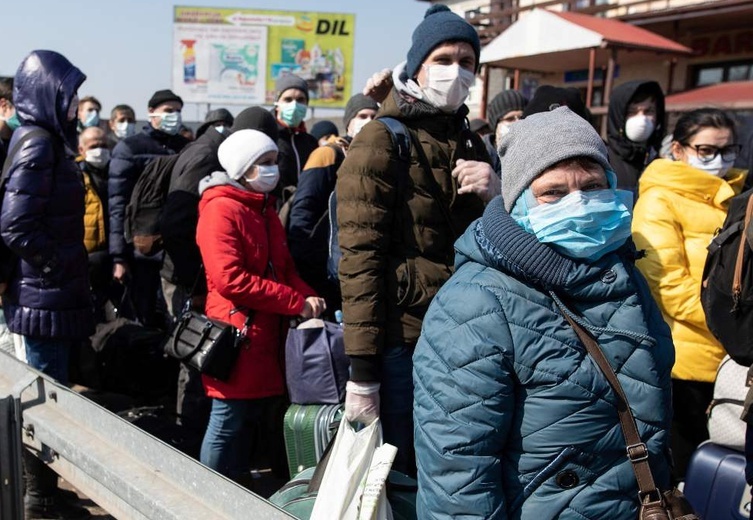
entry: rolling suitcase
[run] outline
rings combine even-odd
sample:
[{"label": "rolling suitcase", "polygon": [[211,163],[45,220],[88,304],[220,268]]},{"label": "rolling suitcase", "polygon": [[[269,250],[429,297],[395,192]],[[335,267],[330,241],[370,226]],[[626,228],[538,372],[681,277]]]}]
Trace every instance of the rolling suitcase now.
[{"label": "rolling suitcase", "polygon": [[745,454],[705,441],[694,453],[690,461],[686,475],[684,494],[702,520],[746,520],[750,519],[751,497],[751,487],[746,484],[745,475]]},{"label": "rolling suitcase", "polygon": [[287,410],[284,420],[284,437],[289,470],[291,478],[307,468],[315,466],[321,457],[329,441],[336,431],[338,422],[342,415],[342,405],[301,405],[293,404]]}]

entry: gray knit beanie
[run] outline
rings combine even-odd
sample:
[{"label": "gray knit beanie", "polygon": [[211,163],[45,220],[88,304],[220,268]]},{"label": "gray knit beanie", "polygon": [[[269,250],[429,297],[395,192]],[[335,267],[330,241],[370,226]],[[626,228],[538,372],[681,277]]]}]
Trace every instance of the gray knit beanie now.
[{"label": "gray knit beanie", "polygon": [[487,111],[487,119],[492,130],[495,130],[500,119],[509,112],[514,111],[523,111],[528,103],[528,99],[523,94],[516,90],[505,90],[498,93],[490,102]]},{"label": "gray knit beanie", "polygon": [[578,157],[585,157],[593,160],[606,169],[612,169],[609,163],[606,145],[595,130],[590,124],[567,107],[561,107],[554,110],[531,115],[511,126],[508,134],[503,137],[498,145],[502,171],[501,190],[506,210],[510,212],[519,197],[543,171],[561,161]]},{"label": "gray knit beanie", "polygon": [[279,75],[275,85],[277,93],[277,100],[284,91],[293,88],[301,91],[306,95],[307,103],[309,99],[308,86],[306,81],[298,76],[288,73]]},{"label": "gray knit beanie", "polygon": [[378,110],[380,105],[372,98],[361,93],[357,93],[350,98],[346,105],[343,120],[346,132],[350,122],[361,110],[366,109]]}]

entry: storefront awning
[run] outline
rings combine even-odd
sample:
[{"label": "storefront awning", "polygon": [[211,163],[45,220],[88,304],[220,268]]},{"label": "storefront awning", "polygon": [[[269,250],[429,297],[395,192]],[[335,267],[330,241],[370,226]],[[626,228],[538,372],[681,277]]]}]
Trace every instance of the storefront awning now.
[{"label": "storefront awning", "polygon": [[482,49],[480,63],[513,69],[544,72],[558,72],[582,67],[589,55],[584,50],[597,49],[596,61],[603,63],[608,59],[610,49],[625,49],[632,52],[623,53],[621,62],[647,58],[644,53],[675,55],[692,55],[692,50],[678,43],[641,28],[616,20],[569,12],[557,12],[534,8],[530,13],[512,25]]},{"label": "storefront awning", "polygon": [[686,111],[704,107],[711,107],[732,110],[748,110],[753,109],[753,81],[739,81],[723,83],[699,88],[667,96],[665,102],[668,111]]}]

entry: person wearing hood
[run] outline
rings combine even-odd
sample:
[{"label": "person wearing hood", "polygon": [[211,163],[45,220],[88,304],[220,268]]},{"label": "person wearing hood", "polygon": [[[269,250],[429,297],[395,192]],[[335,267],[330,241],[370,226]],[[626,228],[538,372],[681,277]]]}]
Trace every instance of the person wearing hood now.
[{"label": "person wearing hood", "polygon": [[292,201],[287,226],[288,243],[299,273],[303,279],[325,298],[330,316],[341,307],[339,283],[329,279],[327,269],[329,246],[329,199],[335,188],[337,172],[346,156],[350,141],[376,116],[379,106],[373,99],[359,93],[351,97],[346,106],[343,122],[346,129],[346,138],[337,138],[313,151],[300,177],[298,187]]},{"label": "person wearing hood", "polygon": [[347,419],[368,424],[380,416],[386,442],[399,448],[393,468],[414,474],[411,359],[426,309],[441,285],[451,276],[454,252],[453,243],[473,220],[482,215],[484,204],[499,193],[499,181],[482,141],[468,128],[465,102],[479,65],[480,41],[473,27],[443,5],[433,5],[414,31],[407,60],[393,71],[394,86],[379,111],[379,117],[391,117],[403,124],[411,138],[410,165],[401,158],[385,125],[374,122],[367,124],[352,143],[337,176],[336,187],[339,246],[342,252],[339,274],[343,303],[345,349],[351,360],[351,378],[346,389],[345,412]]},{"label": "person wearing hood", "polygon": [[639,179],[647,164],[657,157],[661,148],[664,131],[665,107],[664,94],[659,84],[654,81],[637,80],[627,82],[615,88],[610,97],[608,113],[608,142],[610,161],[617,175],[619,188],[637,192]]},{"label": "person wearing hood", "polygon": [[[10,145],[10,163],[0,218],[0,235],[13,254],[15,264],[2,297],[2,307],[9,330],[22,336],[29,365],[56,379],[62,385],[68,384],[68,361],[71,347],[95,332],[87,269],[87,254],[84,244],[84,191],[74,159],[77,142],[78,89],[87,77],[63,56],[53,51],[38,50],[31,53],[22,61],[15,76],[13,99],[20,126],[13,134]],[[89,518],[86,510],[68,502],[58,488],[56,473],[27,450],[23,450],[26,491],[25,518]],[[44,135],[29,135],[42,130]]]},{"label": "person wearing hood", "polygon": [[735,123],[724,111],[706,107],[683,114],[674,128],[671,150],[674,160],[656,159],[645,170],[639,180],[639,193],[632,229],[636,246],[645,252],[645,257],[636,263],[647,279],[652,292],[672,332],[677,360],[672,372],[673,395],[672,448],[674,459],[673,478],[682,482],[691,455],[698,445],[709,438],[706,411],[711,401],[718,367],[726,352],[708,328],[701,302],[701,286],[707,254],[707,247],[725,220],[730,199],[741,192],[748,172],[732,167],[741,148],[736,142]]},{"label": "person wearing hood", "polygon": [[224,171],[217,171],[200,181],[199,218],[196,237],[203,262],[208,290],[205,312],[209,318],[232,324],[239,330],[247,330],[245,342],[229,380],[224,382],[203,375],[204,388],[212,401],[211,415],[201,449],[201,462],[229,478],[237,478],[248,469],[251,435],[244,435],[245,420],[259,420],[265,398],[285,394],[285,380],[279,363],[284,317],[300,316],[306,319],[319,316],[324,309],[324,303],[297,274],[286,244],[284,231],[274,208],[274,197],[269,195],[279,180],[276,143],[263,133],[255,130],[238,130],[227,138],[218,148],[218,157]]},{"label": "person wearing hood", "polygon": [[529,520],[560,518],[635,520],[640,506],[638,487],[619,420],[617,394],[567,319],[573,320],[598,342],[623,389],[645,450],[635,458],[646,457],[658,489],[667,490],[670,480],[669,440],[671,388],[670,373],[674,358],[671,336],[647,285],[634,263],[636,252],[630,240],[632,192],[617,190],[604,142],[592,126],[565,106],[529,116],[514,125],[502,142],[502,197],[495,198],[456,244],[456,271],[431,302],[414,356],[414,405],[418,475],[417,517],[437,519],[466,518],[515,518]]},{"label": "person wearing hood", "polygon": [[[215,171],[222,170],[218,155],[218,148],[232,132],[251,129],[263,132],[273,141],[277,140],[277,124],[273,115],[266,109],[259,107],[250,107],[239,113],[230,127],[228,116],[219,110],[208,113],[205,124],[196,132],[202,134],[183,151],[174,166],[162,216],[161,227],[165,254],[161,274],[162,289],[169,313],[175,320],[181,315],[187,299],[192,297],[194,310],[203,310],[206,292],[199,248],[196,242],[196,231],[199,215],[199,185],[201,180]],[[200,373],[185,364],[180,364],[176,408],[181,424],[200,431],[205,429],[208,421],[211,404],[204,394]]]},{"label": "person wearing hood", "polygon": [[[285,189],[297,187],[299,177],[312,151],[318,147],[318,140],[307,132],[304,122],[307,113],[309,100],[308,86],[305,80],[293,74],[283,74],[276,81],[277,98],[273,112],[279,125],[279,136],[277,142],[279,153],[280,182],[274,193],[278,198],[282,195],[287,196],[292,190]],[[286,202],[281,199],[280,203]]]},{"label": "person wearing hood", "polygon": [[189,141],[178,134],[181,122],[182,99],[170,90],[159,90],[148,101],[149,122],[139,133],[121,140],[113,150],[110,164],[108,181],[110,220],[109,250],[113,260],[113,279],[128,286],[136,316],[128,316],[138,319],[144,324],[154,326],[165,326],[156,313],[160,300],[160,274],[162,255],[148,257],[134,251],[132,244],[127,243],[124,235],[126,212],[134,187],[149,162],[157,156],[179,153]]},{"label": "person wearing hood", "polygon": [[487,111],[487,116],[492,132],[483,138],[489,154],[492,159],[492,165],[496,173],[501,174],[501,170],[500,159],[497,151],[499,143],[502,137],[508,133],[511,126],[522,118],[523,112],[528,103],[528,99],[520,92],[516,90],[504,90],[496,95],[489,104]]}]

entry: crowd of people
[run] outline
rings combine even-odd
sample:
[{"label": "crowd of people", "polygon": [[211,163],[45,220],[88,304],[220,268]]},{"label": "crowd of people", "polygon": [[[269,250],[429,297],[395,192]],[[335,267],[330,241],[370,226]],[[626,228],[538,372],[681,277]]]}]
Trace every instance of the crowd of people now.
[{"label": "crowd of people", "polygon": [[[56,51],[34,51],[25,58],[14,77],[0,79],[0,159],[5,163],[0,221],[3,312],[22,359],[65,384],[69,379],[69,353],[107,318],[107,306],[129,298],[128,318],[166,331],[190,308],[242,330],[247,339],[229,381],[219,381],[181,365],[175,406],[181,421],[205,431],[200,457],[202,463],[234,479],[248,471],[249,422],[259,421],[269,400],[285,399],[285,377],[280,355],[289,318],[333,317],[342,309],[345,348],[351,363],[344,408],[346,420],[368,424],[380,418],[385,441],[399,448],[393,468],[418,478],[418,518],[635,518],[641,503],[618,412],[617,392],[581,342],[580,327],[598,342],[625,392],[659,491],[683,481],[691,453],[707,438],[706,415],[723,349],[708,329],[699,297],[707,245],[725,218],[729,200],[744,190],[748,171],[732,167],[741,152],[735,120],[719,109],[703,108],[682,114],[672,129],[667,128],[663,91],[657,81],[630,81],[616,86],[609,105],[607,140],[601,139],[577,90],[541,85],[530,100],[510,89],[492,95],[485,120],[469,122],[465,101],[479,69],[480,40],[472,25],[442,6],[433,6],[416,28],[404,63],[374,74],[363,91],[348,100],[341,127],[328,121],[306,128],[309,93],[306,81],[290,74],[279,77],[274,108],[248,107],[234,117],[227,109],[211,110],[193,138],[181,122],[182,99],[170,90],[157,90],[147,103],[147,125],[136,129],[136,110],[116,104],[105,125],[96,97],[77,97],[86,75]],[[160,220],[160,251],[142,254],[128,238],[129,203],[137,181],[153,160],[176,155]],[[25,505],[28,518],[84,518],[88,514],[57,488],[57,477],[41,460],[25,453]]]}]

